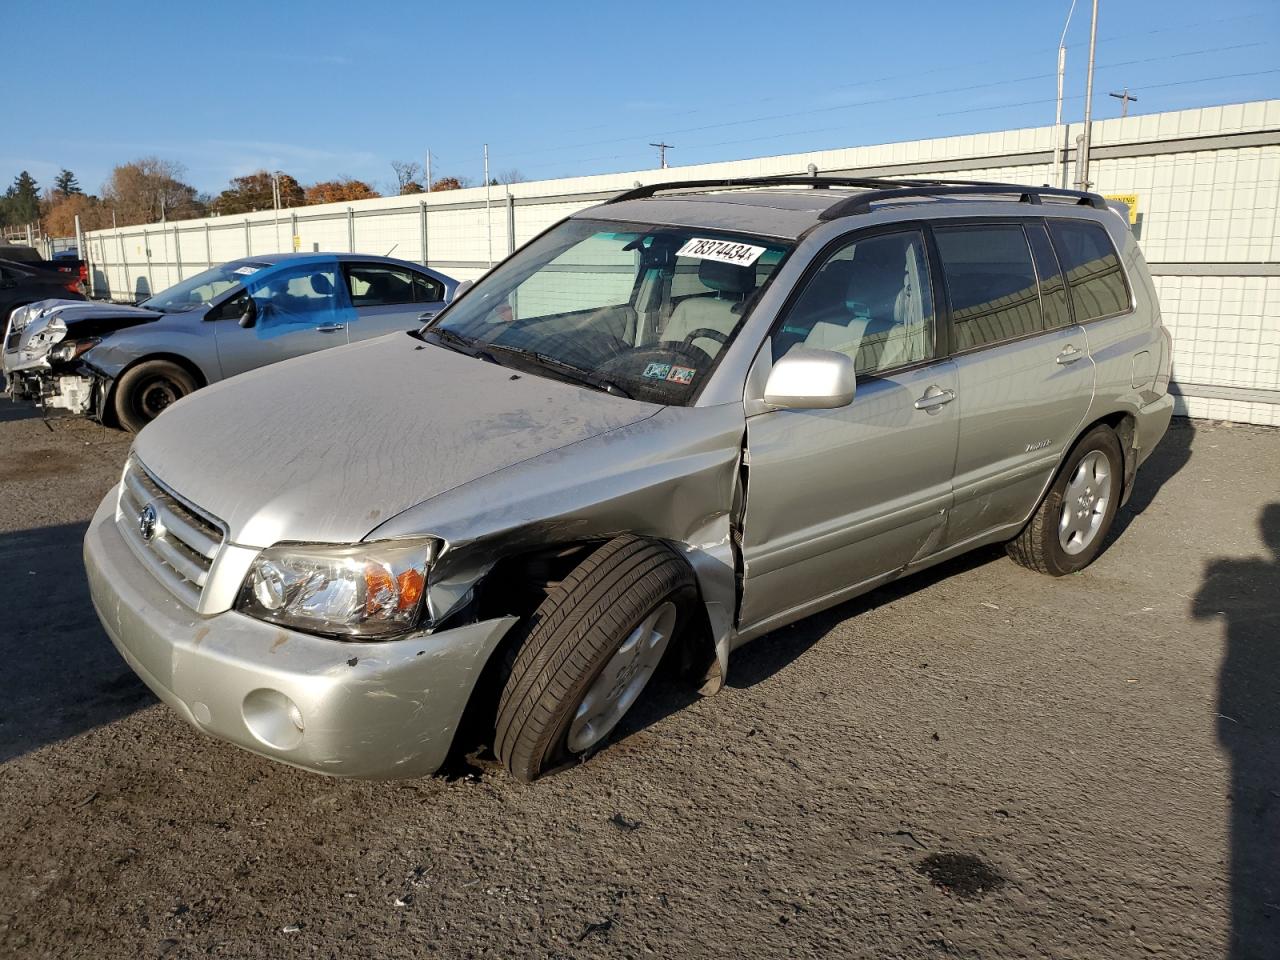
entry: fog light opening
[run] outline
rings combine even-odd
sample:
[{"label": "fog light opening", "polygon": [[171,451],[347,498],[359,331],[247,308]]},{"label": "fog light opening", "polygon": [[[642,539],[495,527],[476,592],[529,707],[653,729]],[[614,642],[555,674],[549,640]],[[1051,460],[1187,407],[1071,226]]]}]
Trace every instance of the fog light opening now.
[{"label": "fog light opening", "polygon": [[245,725],[253,736],[269,747],[282,751],[292,750],[301,745],[303,738],[304,722],[300,707],[280,691],[267,688],[260,688],[250,692],[244,699],[242,709]]}]

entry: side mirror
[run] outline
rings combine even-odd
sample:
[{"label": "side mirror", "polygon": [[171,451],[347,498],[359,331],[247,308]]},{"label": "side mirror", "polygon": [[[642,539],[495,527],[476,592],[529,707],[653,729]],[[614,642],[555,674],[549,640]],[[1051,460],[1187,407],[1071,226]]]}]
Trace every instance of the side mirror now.
[{"label": "side mirror", "polygon": [[473,286],[474,286],[475,280],[465,280],[458,284],[455,290],[450,302],[457,299],[465,292]]},{"label": "side mirror", "polygon": [[247,329],[255,326],[258,316],[258,312],[256,303],[252,297],[248,297],[245,309],[238,321],[239,327]]},{"label": "side mirror", "polygon": [[772,407],[782,409],[832,409],[848,405],[854,397],[856,386],[856,373],[854,361],[845,354],[834,351],[795,347],[774,364],[765,387],[764,402]]}]

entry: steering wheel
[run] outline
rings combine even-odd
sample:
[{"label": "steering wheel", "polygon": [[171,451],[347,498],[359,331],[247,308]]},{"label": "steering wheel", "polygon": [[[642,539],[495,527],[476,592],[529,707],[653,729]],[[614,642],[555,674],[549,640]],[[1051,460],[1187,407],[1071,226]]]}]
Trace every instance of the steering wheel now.
[{"label": "steering wheel", "polygon": [[723,346],[728,342],[728,335],[716,329],[703,327],[692,330],[682,341],[683,345],[688,346],[695,346],[694,341],[698,339],[706,338],[714,340]]}]

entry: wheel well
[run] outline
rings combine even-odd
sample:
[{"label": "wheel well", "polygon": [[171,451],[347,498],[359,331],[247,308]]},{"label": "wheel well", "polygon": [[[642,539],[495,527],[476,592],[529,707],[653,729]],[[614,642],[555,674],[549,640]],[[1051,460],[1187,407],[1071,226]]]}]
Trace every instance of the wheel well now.
[{"label": "wheel well", "polygon": [[143,363],[159,360],[170,362],[182,368],[192,376],[198,389],[208,385],[207,379],[197,365],[184,356],[170,353],[157,353],[143,356],[131,362],[113,378],[107,394],[103,401],[103,424],[117,426],[114,405],[117,385],[125,373]]},{"label": "wheel well", "polygon": [[[490,655],[472,691],[454,742],[454,755],[468,752],[480,743],[489,743],[499,695],[524,634],[523,623],[538,607],[551,589],[563,580],[587,556],[607,540],[600,538],[518,552],[501,558],[478,584],[470,612],[479,620],[515,615],[522,621],[511,628]],[[715,661],[714,639],[695,574],[694,582],[699,598],[692,617],[670,661],[679,672],[699,683]]]},{"label": "wheel well", "polygon": [[1136,435],[1136,417],[1129,411],[1116,411],[1096,419],[1084,427],[1078,434],[1076,442],[1096,427],[1102,425],[1108,426],[1116,433],[1119,440],[1124,460],[1123,479],[1123,488],[1121,498],[1121,504],[1127,501],[1136,474],[1138,452],[1134,446]]}]

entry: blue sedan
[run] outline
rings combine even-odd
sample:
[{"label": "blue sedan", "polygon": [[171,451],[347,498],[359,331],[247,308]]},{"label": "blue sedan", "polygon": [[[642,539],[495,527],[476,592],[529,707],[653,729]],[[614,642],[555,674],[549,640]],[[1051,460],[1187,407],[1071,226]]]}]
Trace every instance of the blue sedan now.
[{"label": "blue sedan", "polygon": [[440,311],[455,294],[456,280],[413,263],[390,258],[340,253],[266,255],[230,261],[189,278],[134,307],[47,299],[13,312],[6,332],[3,360],[14,398],[31,400],[44,407],[95,416],[136,431],[178,399],[204,385],[284,359],[417,326]]}]

